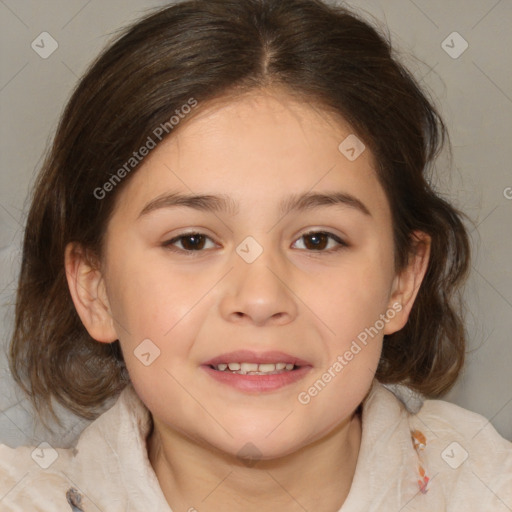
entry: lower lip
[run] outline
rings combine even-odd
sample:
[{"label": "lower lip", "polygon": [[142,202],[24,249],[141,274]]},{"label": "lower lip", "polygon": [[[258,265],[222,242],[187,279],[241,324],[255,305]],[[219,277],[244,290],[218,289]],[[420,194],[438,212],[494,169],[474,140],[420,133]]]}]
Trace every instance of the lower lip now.
[{"label": "lower lip", "polygon": [[201,366],[210,376],[219,382],[223,383],[245,392],[256,392],[273,391],[301,380],[310,371],[312,367],[308,366],[303,366],[291,371],[287,371],[279,374],[263,375],[245,375],[222,371],[215,370],[209,366]]}]

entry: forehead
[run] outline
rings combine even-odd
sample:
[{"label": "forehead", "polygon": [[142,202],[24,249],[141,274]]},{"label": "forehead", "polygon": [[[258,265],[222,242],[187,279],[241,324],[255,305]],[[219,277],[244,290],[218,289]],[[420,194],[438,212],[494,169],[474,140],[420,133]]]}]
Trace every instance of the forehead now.
[{"label": "forehead", "polygon": [[[373,156],[367,148],[355,159],[348,159],[344,140],[353,145],[358,140],[347,122],[312,103],[301,101],[279,90],[259,90],[236,97],[227,97],[200,107],[189,119],[185,118],[178,130],[160,143],[145,159],[120,195],[130,201],[118,200],[118,207],[125,210],[139,208],[138,214],[148,201],[166,192],[180,192],[190,194],[222,194],[232,197],[232,211],[239,212],[243,205],[271,208],[274,203],[282,210],[283,197],[292,194],[338,190],[367,199],[373,209],[387,210],[387,202],[376,176]],[[133,218],[134,212],[123,211]],[[358,153],[363,146],[357,146]]]}]

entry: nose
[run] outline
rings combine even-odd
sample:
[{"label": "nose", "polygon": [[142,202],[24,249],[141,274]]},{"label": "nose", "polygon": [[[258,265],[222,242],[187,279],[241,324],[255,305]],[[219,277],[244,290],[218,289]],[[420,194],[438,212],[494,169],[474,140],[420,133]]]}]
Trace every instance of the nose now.
[{"label": "nose", "polygon": [[272,325],[284,325],[290,322],[296,317],[298,309],[297,298],[293,290],[291,267],[287,266],[283,259],[271,254],[271,249],[265,249],[257,259],[249,263],[235,252],[233,256],[233,268],[224,281],[224,288],[220,305],[221,314],[225,320],[231,322],[252,324],[257,326]]}]

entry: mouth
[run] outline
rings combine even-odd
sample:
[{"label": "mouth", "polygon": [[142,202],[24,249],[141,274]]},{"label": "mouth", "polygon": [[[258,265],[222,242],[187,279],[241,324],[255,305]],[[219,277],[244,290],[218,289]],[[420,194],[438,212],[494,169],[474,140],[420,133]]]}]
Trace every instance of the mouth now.
[{"label": "mouth", "polygon": [[312,366],[311,363],[298,357],[279,351],[270,351],[259,353],[247,350],[239,350],[220,355],[203,363],[204,366],[209,366],[213,369],[218,371],[243,372],[240,374],[255,372],[267,374],[277,372],[293,371],[301,367]]},{"label": "mouth", "polygon": [[238,363],[231,362],[229,363],[221,363],[217,365],[208,365],[214,370],[223,372],[234,373],[240,375],[273,375],[293,371],[300,367],[291,363],[286,363],[282,362],[278,363],[260,363],[262,364],[244,362]]},{"label": "mouth", "polygon": [[310,362],[282,352],[273,352],[257,353],[245,350],[221,355],[204,363],[202,367],[217,381],[234,386],[242,391],[271,391],[301,379],[313,368]]}]

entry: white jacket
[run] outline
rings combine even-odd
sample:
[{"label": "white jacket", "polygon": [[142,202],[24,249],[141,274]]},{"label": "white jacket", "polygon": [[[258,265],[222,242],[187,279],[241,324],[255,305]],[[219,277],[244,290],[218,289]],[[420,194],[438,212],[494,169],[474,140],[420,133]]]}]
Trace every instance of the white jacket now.
[{"label": "white jacket", "polygon": [[[349,495],[339,512],[436,512],[449,511],[512,512],[512,444],[501,437],[484,417],[441,400],[426,400],[417,414],[411,413],[391,391],[375,381],[371,391],[363,404],[362,440],[355,474]],[[10,448],[0,444],[0,511],[47,512],[172,512],[164,497],[148,458],[145,440],[151,425],[150,414],[129,385],[121,394],[114,406],[103,414],[83,431],[74,449],[54,449],[48,446]],[[268,511],[262,502],[262,511]]]}]

